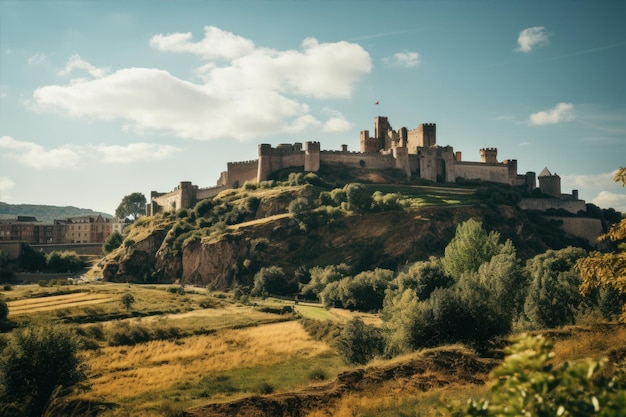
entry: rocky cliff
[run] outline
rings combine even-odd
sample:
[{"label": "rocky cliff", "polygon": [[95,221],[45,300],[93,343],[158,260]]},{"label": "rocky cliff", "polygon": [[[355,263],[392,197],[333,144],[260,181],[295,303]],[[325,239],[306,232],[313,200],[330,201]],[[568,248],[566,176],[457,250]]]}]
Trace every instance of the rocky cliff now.
[{"label": "rocky cliff", "polygon": [[[457,225],[470,218],[482,221],[487,229],[499,231],[503,239],[512,239],[520,258],[526,258],[551,248],[559,248],[571,244],[585,244],[569,238],[558,229],[558,224],[537,216],[529,216],[515,207],[506,205],[494,206],[481,205],[447,206],[342,215],[332,221],[303,230],[300,224],[286,214],[288,203],[299,196],[311,197],[311,187],[303,187],[301,195],[290,189],[285,192],[275,192],[270,196],[245,191],[238,197],[231,192],[228,198],[229,211],[226,218],[238,217],[228,225],[216,218],[211,221],[192,212],[165,215],[157,219],[147,220],[133,227],[123,246],[106,258],[103,275],[106,280],[119,282],[168,283],[176,282],[224,290],[236,285],[251,286],[255,274],[261,267],[280,266],[288,274],[293,274],[298,268],[347,263],[356,272],[378,267],[399,270],[406,265],[433,255],[442,255],[445,247],[454,235]],[[213,204],[213,213],[224,211],[216,200]]]}]

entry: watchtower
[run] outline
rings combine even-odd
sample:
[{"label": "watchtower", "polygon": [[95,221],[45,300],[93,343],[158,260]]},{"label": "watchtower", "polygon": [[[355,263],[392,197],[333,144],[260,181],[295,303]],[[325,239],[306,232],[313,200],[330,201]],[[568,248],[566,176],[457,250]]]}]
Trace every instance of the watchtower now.
[{"label": "watchtower", "polygon": [[481,148],[480,150],[480,154],[481,162],[486,163],[497,163],[497,148]]}]

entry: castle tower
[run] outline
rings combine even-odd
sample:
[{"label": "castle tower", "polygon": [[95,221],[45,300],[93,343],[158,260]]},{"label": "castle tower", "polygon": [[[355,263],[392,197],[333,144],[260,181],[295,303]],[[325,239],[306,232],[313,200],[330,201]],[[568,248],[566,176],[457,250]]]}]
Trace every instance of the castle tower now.
[{"label": "castle tower", "polygon": [[421,145],[418,144],[418,146],[426,147],[435,146],[436,144],[436,123],[424,123],[418,125],[418,134],[421,139]]},{"label": "castle tower", "polygon": [[320,142],[305,142],[305,151],[304,172],[315,172],[319,171],[320,167]]},{"label": "castle tower", "polygon": [[191,208],[195,203],[195,191],[191,181],[183,181],[179,183],[180,194],[179,201],[179,207],[175,207],[178,209],[182,209]]},{"label": "castle tower", "polygon": [[497,163],[497,148],[481,148],[480,150],[480,154],[481,162],[486,163]]},{"label": "castle tower", "polygon": [[271,160],[272,148],[270,144],[259,144],[258,147],[258,161],[257,182],[263,181],[269,178],[272,172],[272,165]]},{"label": "castle tower", "polygon": [[383,141],[375,137],[370,137],[368,129],[360,132],[360,153],[378,153],[382,148],[382,143]]},{"label": "castle tower", "polygon": [[527,171],[525,176],[527,189],[531,192],[537,188],[536,173],[531,171]]},{"label": "castle tower", "polygon": [[374,125],[375,131],[374,135],[376,139],[377,139],[383,143],[389,132],[393,130],[390,125],[387,117],[379,116],[374,119]]},{"label": "castle tower", "polygon": [[561,181],[560,177],[556,173],[552,175],[546,166],[541,172],[538,177],[539,183],[539,187],[542,192],[555,196],[561,196]]}]

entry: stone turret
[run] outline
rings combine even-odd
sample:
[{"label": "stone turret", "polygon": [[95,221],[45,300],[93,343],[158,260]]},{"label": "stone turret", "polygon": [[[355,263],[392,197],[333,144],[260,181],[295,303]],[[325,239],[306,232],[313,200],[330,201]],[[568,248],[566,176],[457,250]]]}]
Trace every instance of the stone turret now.
[{"label": "stone turret", "polygon": [[497,163],[497,148],[483,148],[481,149],[480,150],[480,154],[481,162],[486,163]]},{"label": "stone turret", "polygon": [[270,177],[272,173],[272,165],[271,161],[272,147],[270,144],[259,144],[258,147],[258,163],[257,182],[263,181]]},{"label": "stone turret", "polygon": [[561,196],[561,178],[556,173],[552,174],[551,173],[546,166],[541,172],[538,177],[539,183],[539,187],[542,192],[555,196]]},{"label": "stone turret", "polygon": [[315,172],[319,171],[320,167],[320,142],[305,142],[305,155],[304,170],[308,172]]}]

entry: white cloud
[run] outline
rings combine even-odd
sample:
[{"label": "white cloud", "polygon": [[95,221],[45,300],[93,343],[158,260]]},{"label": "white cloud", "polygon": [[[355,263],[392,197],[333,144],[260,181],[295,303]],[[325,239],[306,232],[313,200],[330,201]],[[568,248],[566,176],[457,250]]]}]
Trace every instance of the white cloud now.
[{"label": "white cloud", "polygon": [[537,27],[533,27],[527,28],[523,30],[519,33],[518,39],[518,43],[519,47],[514,51],[521,52],[531,52],[535,46],[543,46],[548,44],[550,35],[542,25]]},{"label": "white cloud", "polygon": [[561,177],[562,184],[570,188],[576,189],[593,188],[612,188],[616,183],[613,181],[614,173],[610,172],[606,173],[591,175],[565,175]]},{"label": "white cloud", "polygon": [[208,26],[204,28],[204,38],[198,42],[192,42],[193,35],[189,32],[185,33],[174,33],[166,35],[159,34],[152,37],[149,44],[154,48],[162,51],[183,53],[190,53],[211,59],[220,58],[231,60],[249,54],[254,51],[255,47],[252,41],[212,26]]},{"label": "white cloud", "polygon": [[626,194],[622,194],[614,193],[606,191],[601,191],[591,202],[599,207],[604,208],[612,208],[625,214],[626,210]]},{"label": "white cloud", "polygon": [[0,177],[0,201],[8,202],[6,201],[9,200],[10,191],[14,188],[15,184],[13,180],[11,180],[11,178],[2,176],[4,177]]},{"label": "white cloud", "polygon": [[419,54],[416,52],[410,52],[406,51],[404,52],[400,52],[388,57],[383,58],[382,61],[389,65],[409,68],[416,67],[419,63]]},{"label": "white cloud", "polygon": [[89,63],[81,58],[78,54],[73,54],[68,60],[66,64],[65,68],[58,71],[58,75],[63,76],[68,76],[72,73],[77,70],[81,71],[85,71],[95,78],[100,78],[104,76],[111,71],[109,67],[102,68],[98,68]]},{"label": "white cloud", "polygon": [[569,103],[558,103],[554,108],[547,111],[538,112],[530,115],[529,120],[530,124],[539,126],[543,125],[554,124],[566,121],[571,121],[575,119],[574,108],[573,104]]},{"label": "white cloud", "polygon": [[270,134],[299,131],[323,125],[310,113],[309,106],[302,100],[312,97],[318,99],[349,98],[355,85],[365,73],[371,71],[370,55],[358,45],[346,42],[321,43],[311,38],[305,39],[300,50],[281,51],[264,48],[254,48],[253,42],[209,26],[205,31],[205,39],[193,44],[190,34],[157,35],[152,38],[151,45],[160,50],[194,53],[204,58],[232,59],[226,65],[210,61],[195,70],[204,83],[198,84],[177,78],[163,70],[144,68],[123,69],[94,80],[75,80],[66,86],[52,85],[37,89],[33,95],[35,109],[62,111],[76,117],[88,117],[105,120],[120,119],[137,131],[151,130],[186,138],[203,140],[221,137],[248,139]]},{"label": "white cloud", "polygon": [[181,150],[176,147],[168,145],[160,145],[144,143],[133,143],[125,146],[112,145],[114,146],[101,145],[97,147],[97,151],[101,153],[103,157],[103,162],[107,163],[128,164],[140,161],[151,161],[167,159],[174,153]]},{"label": "white cloud", "polygon": [[0,139],[0,147],[7,150],[6,156],[14,159],[24,165],[38,170],[47,169],[68,169],[76,168],[80,160],[80,155],[78,151],[67,146],[46,150],[40,145],[30,142],[16,140],[9,136],[5,136]]},{"label": "white cloud", "polygon": [[38,53],[29,57],[27,61],[29,65],[43,65],[47,63],[47,55],[46,55],[42,53]]}]

